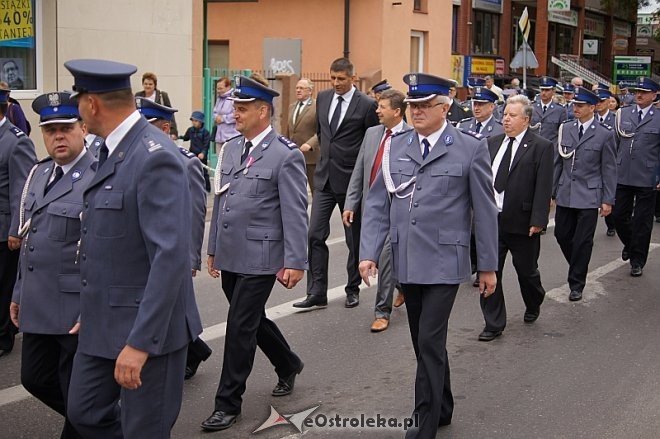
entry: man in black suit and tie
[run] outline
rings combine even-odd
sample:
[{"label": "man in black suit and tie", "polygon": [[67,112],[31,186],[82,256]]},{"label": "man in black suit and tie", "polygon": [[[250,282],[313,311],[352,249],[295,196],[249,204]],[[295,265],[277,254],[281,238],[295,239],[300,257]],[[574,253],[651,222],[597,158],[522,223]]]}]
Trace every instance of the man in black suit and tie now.
[{"label": "man in black suit and tie", "polygon": [[[336,204],[343,211],[348,186],[366,130],[379,123],[376,112],[377,104],[373,99],[360,92],[353,84],[355,77],[353,64],[347,58],[338,58],[330,65],[330,73],[333,89],[321,91],[317,99],[317,115],[318,127],[317,132],[321,153],[314,176],[314,195],[311,213],[309,237],[309,267],[307,290],[307,296],[303,301],[295,303],[294,307],[304,309],[327,306],[328,274],[329,251],[326,242],[330,232],[330,218]],[[347,264],[348,280],[345,289],[347,296],[345,306],[351,308],[359,305],[359,287],[361,280],[358,268],[358,262],[360,227],[360,214],[357,213],[351,228],[345,227],[346,242],[349,252]]]},{"label": "man in black suit and tie", "polygon": [[538,318],[545,293],[541,281],[537,263],[540,251],[540,232],[547,224],[552,190],[553,170],[553,143],[529,131],[533,108],[528,98],[522,95],[509,97],[502,122],[505,133],[488,139],[493,172],[496,203],[499,211],[498,221],[499,229],[499,257],[496,288],[493,295],[479,298],[486,326],[479,336],[479,341],[491,341],[503,333],[506,322],[506,311],[502,283],[502,273],[507,253],[511,252],[526,309],[524,316],[524,323],[533,323]]}]

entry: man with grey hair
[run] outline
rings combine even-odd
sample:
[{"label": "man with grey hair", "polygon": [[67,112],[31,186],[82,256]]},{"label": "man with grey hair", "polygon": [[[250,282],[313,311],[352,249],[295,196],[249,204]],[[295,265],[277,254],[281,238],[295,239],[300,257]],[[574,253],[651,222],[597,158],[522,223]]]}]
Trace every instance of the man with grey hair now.
[{"label": "man with grey hair", "polygon": [[571,81],[571,83],[574,87],[583,86],[583,82],[584,82],[582,78],[578,76],[575,76]]},{"label": "man with grey hair", "polygon": [[504,98],[503,93],[501,88],[496,85],[495,84],[493,78],[489,75],[484,78],[486,82],[486,88],[493,92],[498,96],[498,100],[500,101],[504,101]]},{"label": "man with grey hair", "polygon": [[284,130],[284,135],[290,139],[299,146],[305,158],[307,179],[312,194],[314,194],[314,174],[320,153],[319,144],[317,135],[316,100],[312,97],[313,89],[313,82],[308,78],[301,78],[296,85],[296,101],[289,108],[289,113],[288,122]]},{"label": "man with grey hair", "polygon": [[524,316],[524,323],[532,323],[538,318],[545,293],[541,281],[537,263],[540,251],[540,232],[547,224],[552,189],[553,167],[553,154],[551,142],[533,133],[529,128],[533,110],[529,99],[522,95],[509,97],[502,122],[505,133],[488,139],[498,216],[499,238],[499,259],[495,292],[489,297],[482,296],[480,300],[486,326],[479,336],[479,341],[491,341],[502,334],[506,323],[506,312],[502,282],[502,275],[507,253],[511,252],[526,309]]}]

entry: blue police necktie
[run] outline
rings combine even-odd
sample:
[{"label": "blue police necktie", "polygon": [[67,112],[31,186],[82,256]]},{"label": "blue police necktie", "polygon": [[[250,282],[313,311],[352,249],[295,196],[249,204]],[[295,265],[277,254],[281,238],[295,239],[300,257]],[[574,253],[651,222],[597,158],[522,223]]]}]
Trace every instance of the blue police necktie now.
[{"label": "blue police necktie", "polygon": [[494,185],[495,190],[499,193],[503,192],[505,190],[509,174],[509,170],[511,162],[512,154],[512,148],[516,137],[510,137],[507,147],[498,169],[495,180]]},{"label": "blue police necktie", "polygon": [[241,156],[241,164],[243,164],[249,154],[249,152],[252,147],[252,143],[249,141],[247,142],[246,142],[244,150]]},{"label": "blue police necktie", "polygon": [[423,159],[426,159],[430,151],[430,143],[427,139],[423,139],[422,142],[424,148],[423,151],[422,155]]},{"label": "blue police necktie", "polygon": [[99,149],[98,168],[99,170],[108,157],[109,151],[105,143],[105,141]]},{"label": "blue police necktie", "polygon": [[341,117],[341,111],[343,100],[342,96],[338,96],[337,99],[337,104],[330,123],[331,133],[334,135],[336,132],[339,125],[340,115]]},{"label": "blue police necktie", "polygon": [[580,140],[582,138],[584,133],[583,129],[583,125],[580,125],[579,128],[578,136]]},{"label": "blue police necktie", "polygon": [[638,113],[638,123],[640,123],[642,119],[643,115],[643,111],[641,110],[639,110]]},{"label": "blue police necktie", "polygon": [[476,133],[480,133],[482,126],[481,122],[477,122],[476,127],[475,133],[476,131]]},{"label": "blue police necktie", "polygon": [[44,195],[46,195],[62,177],[63,175],[63,170],[60,166],[56,166],[55,168],[55,172],[54,177],[51,182],[47,184],[45,188]]},{"label": "blue police necktie", "polygon": [[547,106],[545,105],[543,105],[543,112],[545,115],[547,108]]}]

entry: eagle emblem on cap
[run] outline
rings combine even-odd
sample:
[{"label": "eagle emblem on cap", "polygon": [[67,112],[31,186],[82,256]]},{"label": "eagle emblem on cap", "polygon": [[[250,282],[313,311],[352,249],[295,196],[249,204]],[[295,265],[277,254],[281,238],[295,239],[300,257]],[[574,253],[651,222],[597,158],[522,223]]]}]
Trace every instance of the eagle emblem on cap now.
[{"label": "eagle emblem on cap", "polygon": [[479,86],[475,88],[475,92],[480,94],[482,91],[481,87]]},{"label": "eagle emblem on cap", "polygon": [[142,100],[140,99],[136,99],[136,104],[137,108],[141,108],[142,106]]},{"label": "eagle emblem on cap", "polygon": [[60,101],[60,97],[58,93],[50,93],[48,96],[48,100],[49,106],[54,107],[58,106],[61,104]]},{"label": "eagle emblem on cap", "polygon": [[409,77],[409,85],[414,86],[418,85],[417,84],[417,78],[416,74],[410,74]]}]

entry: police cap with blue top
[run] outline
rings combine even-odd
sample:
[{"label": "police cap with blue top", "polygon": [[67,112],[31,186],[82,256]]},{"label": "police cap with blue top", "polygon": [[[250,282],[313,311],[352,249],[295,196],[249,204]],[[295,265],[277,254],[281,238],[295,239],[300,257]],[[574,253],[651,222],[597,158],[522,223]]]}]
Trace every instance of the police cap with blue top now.
[{"label": "police cap with blue top", "polygon": [[0,104],[3,104],[8,102],[9,95],[10,93],[10,89],[2,88],[0,86]]},{"label": "police cap with blue top", "polygon": [[563,93],[566,94],[574,94],[575,92],[575,87],[573,84],[569,83],[565,83],[563,86]]},{"label": "police cap with blue top", "polygon": [[39,126],[41,126],[58,123],[67,124],[78,122],[80,119],[77,102],[71,98],[71,92],[55,92],[43,94],[37,97],[32,103],[32,108],[35,113],[39,114],[40,118]]},{"label": "police cap with blue top", "polygon": [[271,104],[274,97],[279,96],[279,93],[260,83],[245,76],[239,75],[235,77],[235,88],[230,100],[237,102],[251,102],[255,100],[261,100]]},{"label": "police cap with blue top", "polygon": [[424,73],[409,73],[404,76],[403,80],[409,87],[407,97],[403,100],[406,102],[421,102],[430,100],[439,95],[443,95],[448,96],[450,88],[454,87],[454,83],[453,81],[436,76]]},{"label": "police cap with blue top", "polygon": [[599,100],[598,96],[592,91],[582,86],[578,86],[575,90],[575,95],[572,101],[573,103],[595,105]]},{"label": "police cap with blue top", "polygon": [[387,78],[375,84],[371,89],[374,93],[380,93],[387,90],[392,88],[392,86],[387,82]]},{"label": "police cap with blue top", "polygon": [[632,87],[635,91],[656,92],[660,91],[660,86],[657,82],[650,78],[646,77],[638,77],[635,83]]},{"label": "police cap with blue top", "polygon": [[90,59],[77,59],[65,62],[64,65],[74,77],[73,93],[72,97],[86,93],[98,94],[127,89],[131,90],[130,76],[137,71],[137,67],[132,65],[108,60]]},{"label": "police cap with blue top", "polygon": [[547,76],[542,76],[540,80],[539,87],[541,89],[552,89],[556,87],[558,83],[558,81],[551,77]]},{"label": "police cap with blue top", "polygon": [[158,120],[172,121],[174,114],[179,110],[162,105],[145,98],[137,97],[136,100],[136,106],[139,112],[150,122]]},{"label": "police cap with blue top", "polygon": [[613,96],[609,89],[603,89],[599,88],[596,92],[600,100],[606,100]]},{"label": "police cap with blue top", "polygon": [[487,84],[486,83],[485,79],[480,77],[469,77],[468,80],[468,87],[472,88],[475,87],[479,86],[483,87]]},{"label": "police cap with blue top", "polygon": [[489,89],[488,88],[479,86],[480,87],[475,87],[473,92],[472,99],[473,102],[489,102],[494,103],[498,101],[499,99],[498,95]]}]

